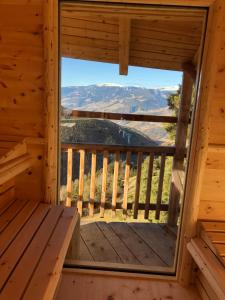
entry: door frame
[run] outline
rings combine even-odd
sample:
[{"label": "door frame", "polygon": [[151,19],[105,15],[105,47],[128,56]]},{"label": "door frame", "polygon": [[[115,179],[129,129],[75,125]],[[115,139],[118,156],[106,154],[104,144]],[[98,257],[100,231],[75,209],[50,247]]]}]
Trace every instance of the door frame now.
[{"label": "door frame", "polygon": [[[144,4],[153,5],[180,6],[188,8],[201,7],[208,9],[208,23],[206,31],[206,40],[204,46],[202,68],[198,71],[199,81],[199,90],[197,96],[197,104],[194,123],[189,160],[189,166],[186,178],[186,190],[184,199],[183,218],[180,234],[180,245],[178,253],[177,270],[176,275],[172,277],[164,275],[142,275],[151,278],[165,278],[177,280],[184,285],[188,284],[190,280],[192,260],[186,246],[189,241],[196,233],[196,224],[198,216],[201,186],[205,164],[208,146],[208,128],[211,96],[207,88],[208,80],[214,75],[207,71],[210,67],[210,62],[212,57],[216,57],[215,46],[210,43],[211,38],[214,37],[216,31],[217,15],[215,12],[215,8],[222,3],[221,0],[123,0],[110,0],[111,3]],[[44,38],[46,67],[45,71],[46,89],[46,128],[47,144],[46,142],[45,194],[46,200],[50,203],[57,203],[59,184],[58,178],[59,162],[59,86],[60,88],[59,74],[59,0],[50,0],[45,2],[44,10],[45,14]],[[102,3],[106,0],[81,0],[84,2]],[[124,272],[127,277],[130,273]]]}]

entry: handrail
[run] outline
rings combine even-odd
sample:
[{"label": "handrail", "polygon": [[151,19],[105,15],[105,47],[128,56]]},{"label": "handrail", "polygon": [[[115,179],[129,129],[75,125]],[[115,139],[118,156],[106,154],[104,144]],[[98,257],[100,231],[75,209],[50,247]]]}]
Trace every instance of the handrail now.
[{"label": "handrail", "polygon": [[122,114],[118,113],[90,111],[73,110],[68,113],[68,116],[72,117],[83,118],[93,118],[100,119],[119,120],[134,121],[149,122],[170,123],[177,123],[177,117],[173,116],[166,116],[154,115],[134,114]]},{"label": "handrail", "polygon": [[175,152],[175,147],[171,146],[133,146],[113,145],[92,144],[84,144],[78,143],[74,144],[70,143],[63,143],[61,144],[61,148],[64,152],[68,149],[72,149],[75,151],[85,150],[89,151],[93,151],[93,150],[102,152],[106,151],[113,152],[119,151],[120,152],[142,152],[143,154],[147,153],[162,154],[162,153],[167,155],[168,156],[173,156]]}]

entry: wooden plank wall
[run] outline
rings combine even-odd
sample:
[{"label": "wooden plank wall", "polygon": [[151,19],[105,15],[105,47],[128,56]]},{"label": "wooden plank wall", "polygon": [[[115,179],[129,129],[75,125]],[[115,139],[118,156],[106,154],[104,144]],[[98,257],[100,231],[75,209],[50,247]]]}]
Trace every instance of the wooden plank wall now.
[{"label": "wooden plank wall", "polygon": [[[43,183],[43,144],[39,140],[44,138],[45,127],[44,120],[44,75],[43,34],[43,4],[44,0],[34,0],[30,1],[18,0],[2,0],[0,3],[0,140],[11,141],[17,141],[27,137],[31,137],[34,143],[29,146],[29,153],[34,157],[34,164],[32,169],[21,175],[16,179],[16,194],[21,197],[27,197],[31,200],[35,199],[40,200]],[[38,137],[38,144],[35,143]]]},{"label": "wooden plank wall", "polygon": [[200,196],[199,218],[204,219],[225,220],[225,142],[225,17],[225,1],[217,0],[214,6],[214,15],[213,19],[218,23],[214,25],[217,31],[212,33],[211,42],[210,46],[214,55],[210,69],[211,75],[211,79],[208,86],[209,90],[210,103],[209,110],[208,141],[207,160],[206,160]]}]

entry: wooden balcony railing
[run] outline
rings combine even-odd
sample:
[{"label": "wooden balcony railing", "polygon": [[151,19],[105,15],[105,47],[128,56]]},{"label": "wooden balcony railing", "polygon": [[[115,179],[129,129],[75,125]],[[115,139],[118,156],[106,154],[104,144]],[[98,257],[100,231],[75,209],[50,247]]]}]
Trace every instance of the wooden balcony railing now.
[{"label": "wooden balcony railing", "polygon": [[[84,144],[62,144],[61,147],[62,152],[67,152],[67,194],[66,205],[70,207],[72,200],[73,179],[73,155],[77,152],[79,173],[77,174],[78,186],[78,191],[76,197],[76,202],[78,210],[82,217],[83,209],[88,209],[88,213],[91,217],[96,213],[100,213],[100,217],[104,217],[104,213],[106,209],[111,209],[114,215],[117,209],[122,209],[125,216],[128,210],[132,210],[133,218],[137,219],[139,210],[144,210],[144,218],[148,219],[150,211],[154,211],[156,220],[160,220],[160,211],[168,211],[169,205],[169,200],[162,199],[166,158],[174,156],[175,151],[175,147],[140,147]],[[91,155],[91,159],[89,159],[90,173],[89,199],[84,201],[83,195],[84,191],[85,160],[86,155]],[[140,187],[142,172],[142,162],[149,156],[146,181],[146,190],[145,199],[140,199]],[[101,194],[100,199],[96,199],[96,185],[97,157],[98,153],[102,155],[101,166]],[[134,197],[132,202],[128,202],[129,181],[132,164],[135,165],[136,177]],[[158,170],[157,196],[153,203],[151,197],[152,185],[152,181],[154,170],[154,163],[157,158],[159,163]],[[107,185],[107,178],[109,162],[113,164],[112,187],[111,201],[106,201]],[[124,165],[123,172],[123,192],[122,199],[118,200],[118,180],[121,173],[119,168],[120,160],[122,160]]]}]

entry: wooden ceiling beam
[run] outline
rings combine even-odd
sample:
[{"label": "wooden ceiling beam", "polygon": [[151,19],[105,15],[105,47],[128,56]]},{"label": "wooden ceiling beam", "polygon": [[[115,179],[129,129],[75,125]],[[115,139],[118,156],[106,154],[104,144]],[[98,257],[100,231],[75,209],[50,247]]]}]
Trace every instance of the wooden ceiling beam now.
[{"label": "wooden ceiling beam", "polygon": [[119,71],[120,75],[127,75],[128,73],[129,58],[130,50],[130,46],[131,26],[131,19],[127,18],[120,18],[119,21]]}]

